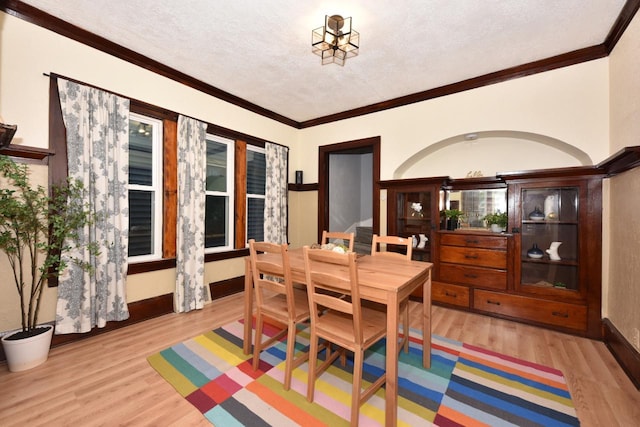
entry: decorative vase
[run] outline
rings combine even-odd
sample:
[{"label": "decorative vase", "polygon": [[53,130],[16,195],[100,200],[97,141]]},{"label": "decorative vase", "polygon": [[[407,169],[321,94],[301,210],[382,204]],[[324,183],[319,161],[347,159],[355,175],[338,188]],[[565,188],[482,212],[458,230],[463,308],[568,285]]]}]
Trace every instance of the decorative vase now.
[{"label": "decorative vase", "polygon": [[561,260],[561,259],[558,253],[558,249],[562,242],[556,241],[551,243],[549,249],[546,250],[546,253],[550,255],[549,256],[551,260],[557,261]]},{"label": "decorative vase", "polygon": [[540,249],[539,249],[537,244],[535,242],[532,247],[527,252],[527,256],[531,258],[538,259],[542,258],[544,256],[544,252]]},{"label": "decorative vase", "polygon": [[43,325],[37,327],[47,329],[46,331],[37,335],[26,338],[10,340],[12,333],[3,336],[1,340],[6,357],[9,370],[12,372],[17,372],[27,370],[35,367],[43,363],[47,360],[54,328],[53,325]]},{"label": "decorative vase", "polygon": [[497,224],[491,224],[490,227],[491,231],[497,233],[501,233],[503,231],[502,227]]},{"label": "decorative vase", "polygon": [[456,218],[449,218],[446,220],[447,226],[447,230],[456,230],[458,227],[458,219]]},{"label": "decorative vase", "polygon": [[414,235],[410,236],[412,237],[412,247],[414,247],[415,248],[418,244],[418,238]]},{"label": "decorative vase", "polygon": [[529,219],[534,220],[544,220],[545,216],[545,214],[538,208],[540,207],[536,207],[529,215]]},{"label": "decorative vase", "polygon": [[556,200],[556,196],[554,195],[550,195],[545,198],[544,207],[544,215],[546,219],[555,219],[556,215],[556,211],[555,213],[557,203]]},{"label": "decorative vase", "polygon": [[428,240],[427,236],[424,234],[419,234],[419,242],[417,248],[422,249],[424,248]]}]

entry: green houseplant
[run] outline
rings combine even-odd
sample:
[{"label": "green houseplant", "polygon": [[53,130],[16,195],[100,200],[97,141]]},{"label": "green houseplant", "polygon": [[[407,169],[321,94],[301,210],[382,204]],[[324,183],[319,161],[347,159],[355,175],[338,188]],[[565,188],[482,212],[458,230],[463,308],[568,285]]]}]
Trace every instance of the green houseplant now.
[{"label": "green houseplant", "polygon": [[454,230],[458,228],[460,218],[464,216],[464,212],[460,210],[456,209],[449,209],[442,211],[441,215],[445,216],[446,222],[446,229],[450,230]]},{"label": "green houseplant", "polygon": [[[14,361],[17,368],[12,369],[11,351],[7,346],[47,333],[49,337],[44,358],[39,364],[45,361],[48,353],[52,330],[51,325],[38,326],[38,317],[45,284],[49,277],[58,277],[68,264],[60,255],[72,247],[77,240],[77,230],[95,219],[82,201],[83,185],[80,181],[69,179],[65,184],[53,186],[50,191],[42,186],[34,186],[30,184],[27,166],[18,164],[6,156],[0,155],[0,180],[2,184],[0,191],[0,249],[7,257],[13,273],[13,284],[19,296],[21,317],[21,330],[3,336],[2,340],[10,370],[23,370],[24,364]],[[74,259],[73,262],[79,262],[82,268],[90,270],[91,266]],[[98,252],[95,245],[88,248],[93,253]],[[11,281],[7,278],[0,282],[9,285]]]},{"label": "green houseplant", "polygon": [[487,214],[483,219],[487,221],[487,225],[491,226],[493,223],[497,227],[492,227],[492,231],[500,232],[505,230],[507,226],[508,222],[508,217],[506,212],[503,213],[499,210],[494,213]]}]

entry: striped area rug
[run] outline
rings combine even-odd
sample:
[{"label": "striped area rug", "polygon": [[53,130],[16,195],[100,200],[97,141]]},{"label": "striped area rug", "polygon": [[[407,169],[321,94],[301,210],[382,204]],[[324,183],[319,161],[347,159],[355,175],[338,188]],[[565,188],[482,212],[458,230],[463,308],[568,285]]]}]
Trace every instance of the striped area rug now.
[{"label": "striped area rug", "polygon": [[[173,346],[147,358],[151,366],[215,426],[336,426],[348,424],[350,414],[351,366],[349,362],[343,368],[338,361],[318,378],[314,403],[306,401],[307,362],[294,370],[291,391],[283,391],[285,345],[281,341],[262,353],[260,368],[254,372],[251,366],[251,358],[242,353],[243,323],[238,321]],[[579,425],[566,383],[561,371],[434,335],[432,339],[432,367],[428,371],[421,367],[421,334],[412,329],[409,354],[401,353],[399,363],[399,391],[398,426],[436,425],[443,426],[556,426]],[[384,425],[384,390],[380,390],[361,409],[359,426]],[[365,364],[365,376],[384,369],[384,343],[369,352]],[[274,334],[274,328],[264,328],[267,335]],[[300,342],[300,350],[304,350],[305,342]],[[308,337],[303,330],[302,339]]]}]

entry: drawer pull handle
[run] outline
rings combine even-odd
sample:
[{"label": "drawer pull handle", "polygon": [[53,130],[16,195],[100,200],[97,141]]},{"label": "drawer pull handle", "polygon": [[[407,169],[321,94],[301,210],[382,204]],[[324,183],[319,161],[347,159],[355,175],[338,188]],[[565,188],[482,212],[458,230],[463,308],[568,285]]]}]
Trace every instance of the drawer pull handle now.
[{"label": "drawer pull handle", "polygon": [[465,258],[468,259],[478,259],[478,255],[465,255]]},{"label": "drawer pull handle", "polygon": [[464,277],[469,278],[470,278],[474,279],[478,277],[476,274],[464,274]]},{"label": "drawer pull handle", "polygon": [[455,293],[450,293],[449,291],[445,291],[445,296],[456,298],[457,298],[457,294]]},{"label": "drawer pull handle", "polygon": [[487,300],[488,305],[489,304],[498,305],[498,306],[502,304],[498,301]]},{"label": "drawer pull handle", "polygon": [[477,240],[465,240],[465,243],[470,244],[477,244],[480,242]]},{"label": "drawer pull handle", "polygon": [[569,314],[567,313],[563,313],[555,311],[551,313],[553,314],[551,315],[559,317],[568,318],[569,316]]}]

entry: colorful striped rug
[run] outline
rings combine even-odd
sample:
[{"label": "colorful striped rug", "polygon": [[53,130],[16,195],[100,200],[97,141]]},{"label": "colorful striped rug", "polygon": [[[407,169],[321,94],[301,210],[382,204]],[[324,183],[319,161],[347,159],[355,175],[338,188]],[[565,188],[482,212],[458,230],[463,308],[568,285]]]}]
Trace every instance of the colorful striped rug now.
[{"label": "colorful striped rug", "polygon": [[[215,426],[283,426],[294,425],[311,426],[322,425],[335,427],[348,424],[350,411],[351,367],[349,362],[344,369],[338,362],[321,375],[317,383],[314,404],[306,401],[307,362],[294,371],[291,391],[285,392],[283,388],[285,346],[281,341],[262,353],[259,371],[253,372],[251,358],[242,353],[243,323],[238,321],[173,346],[147,358],[151,366]],[[432,368],[426,371],[421,365],[421,335],[412,329],[409,355],[401,352],[399,362],[399,392],[398,425],[481,426],[556,426],[579,425],[566,383],[561,371],[434,335],[432,339]],[[384,425],[384,389],[380,391],[361,407],[359,426]],[[384,368],[384,342],[368,354],[365,364],[365,376]],[[274,329],[265,328],[265,334],[273,334]],[[301,342],[300,351],[307,343]]]}]

